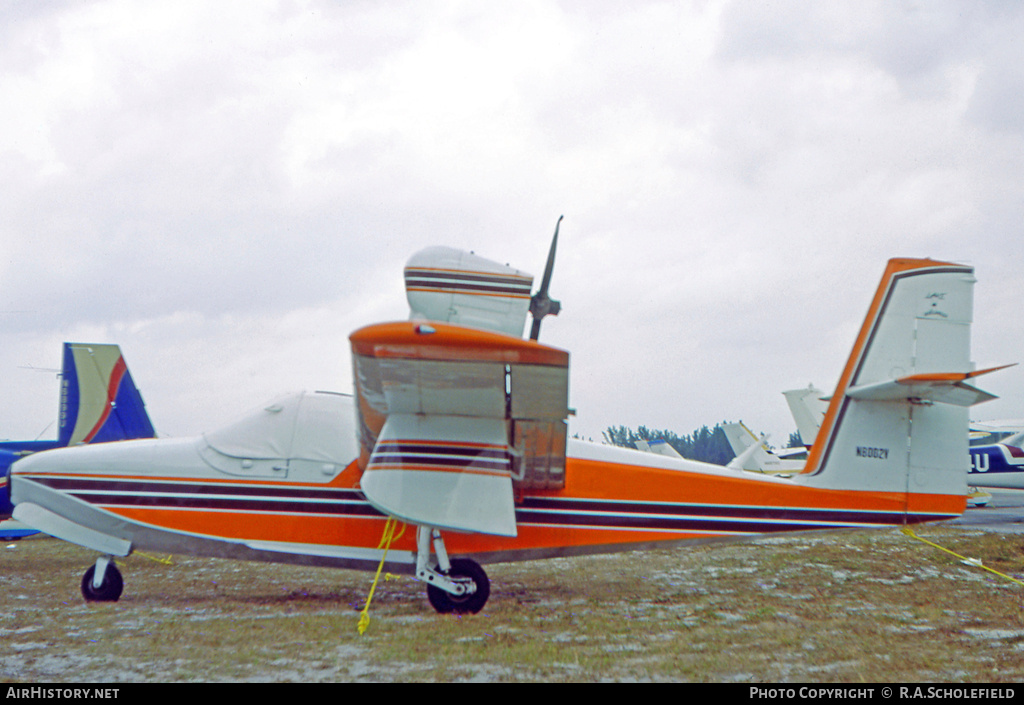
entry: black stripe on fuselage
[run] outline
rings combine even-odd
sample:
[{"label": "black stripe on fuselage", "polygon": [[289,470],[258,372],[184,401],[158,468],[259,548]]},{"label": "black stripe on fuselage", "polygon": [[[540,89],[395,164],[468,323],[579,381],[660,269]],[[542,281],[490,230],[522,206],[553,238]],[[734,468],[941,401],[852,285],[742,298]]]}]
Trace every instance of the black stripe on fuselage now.
[{"label": "black stripe on fuselage", "polygon": [[[895,525],[945,519],[950,516],[935,514],[904,515],[900,513],[768,507],[567,499],[527,498],[516,509],[517,524],[692,532],[709,531],[717,533],[772,533],[816,529]],[[116,480],[85,478],[25,477],[46,487],[64,492],[90,504],[106,506],[131,506],[176,509],[203,509],[261,513],[326,514],[337,516],[370,517],[382,515],[368,503],[360,491],[352,489],[323,489],[277,485],[226,485],[207,483]]]}]

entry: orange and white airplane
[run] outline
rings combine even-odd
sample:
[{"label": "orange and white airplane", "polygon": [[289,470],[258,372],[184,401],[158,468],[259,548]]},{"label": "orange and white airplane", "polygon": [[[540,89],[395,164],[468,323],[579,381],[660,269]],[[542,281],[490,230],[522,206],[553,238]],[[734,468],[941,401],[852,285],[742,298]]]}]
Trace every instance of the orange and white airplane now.
[{"label": "orange and white airplane", "polygon": [[[432,248],[413,257],[404,271],[412,319],[362,328],[351,335],[355,395],[304,393],[276,401],[233,425],[195,438],[140,441],[41,452],[17,462],[13,469],[14,516],[29,525],[102,554],[81,580],[87,600],[117,600],[124,582],[113,561],[137,549],[372,570],[383,560],[387,570],[412,574],[427,584],[428,599],[439,612],[479,612],[491,589],[481,564],[753,538],[781,532],[894,526],[954,518],[965,511],[968,405],[991,397],[966,383],[976,374],[969,349],[974,273],[968,266],[922,259],[894,259],[888,263],[803,471],[790,478],[736,472],[725,467],[567,439],[569,353],[536,341],[542,314],[559,308],[547,295],[554,245],[541,291],[531,298],[532,276],[454,249]],[[389,516],[408,526],[389,546],[381,542]],[[521,338],[531,301],[535,315],[532,339]]]}]

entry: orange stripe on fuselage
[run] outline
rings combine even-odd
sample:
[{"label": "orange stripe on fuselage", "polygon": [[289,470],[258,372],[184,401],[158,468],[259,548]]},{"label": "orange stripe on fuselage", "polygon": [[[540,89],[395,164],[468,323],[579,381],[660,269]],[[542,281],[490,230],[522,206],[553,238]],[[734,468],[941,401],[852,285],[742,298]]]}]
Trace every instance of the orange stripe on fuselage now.
[{"label": "orange stripe on fuselage", "polygon": [[[703,473],[570,458],[567,464],[565,489],[527,493],[522,500],[585,500],[633,503],[655,513],[685,504],[739,510],[745,507],[817,510],[851,510],[892,514],[892,524],[900,523],[903,511],[953,516],[962,512],[966,498],[959,496],[911,494],[908,501],[904,494],[820,489],[757,476]],[[375,549],[380,543],[385,517],[263,511],[208,510],[183,507],[114,506],[103,508],[129,520],[182,532],[235,541],[271,541]],[[559,549],[579,553],[664,541],[694,541],[766,533],[754,527],[744,532],[742,514],[725,518],[730,528],[719,531],[711,527],[697,530],[636,526],[577,524],[539,519],[519,523],[517,538],[446,532],[446,544],[452,554],[497,553],[512,557],[516,554]],[[396,543],[395,549],[415,550],[414,532],[409,532]],[[259,484],[287,487],[328,487],[319,484],[267,482]],[[344,474],[348,488],[358,489],[358,476],[349,468]],[[853,525],[856,516],[846,518]],[[184,477],[181,482],[196,482]]]}]

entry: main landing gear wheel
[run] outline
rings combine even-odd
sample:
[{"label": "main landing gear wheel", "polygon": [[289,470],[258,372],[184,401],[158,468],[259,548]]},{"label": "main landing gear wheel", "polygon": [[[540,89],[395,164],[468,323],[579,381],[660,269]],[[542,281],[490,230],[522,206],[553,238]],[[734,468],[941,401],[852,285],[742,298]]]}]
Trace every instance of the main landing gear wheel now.
[{"label": "main landing gear wheel", "polygon": [[474,614],[480,611],[489,598],[489,579],[481,566],[471,559],[451,559],[451,568],[448,574],[450,578],[470,578],[477,588],[472,594],[460,596],[453,595],[434,585],[427,585],[427,593],[429,601],[438,613]]},{"label": "main landing gear wheel", "polygon": [[103,581],[98,588],[93,585],[93,579],[95,574],[96,566],[92,566],[85,572],[81,584],[81,592],[86,601],[107,602],[117,601],[122,593],[123,589],[123,579],[117,567],[112,562],[107,565]]}]

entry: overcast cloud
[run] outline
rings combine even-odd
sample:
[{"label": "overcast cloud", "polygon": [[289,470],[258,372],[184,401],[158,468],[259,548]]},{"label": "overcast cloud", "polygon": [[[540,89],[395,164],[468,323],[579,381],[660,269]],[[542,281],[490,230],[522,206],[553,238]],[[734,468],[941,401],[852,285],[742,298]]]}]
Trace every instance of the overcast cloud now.
[{"label": "overcast cloud", "polygon": [[[555,221],[565,214],[551,295],[563,302],[562,315],[544,320],[541,341],[571,350],[571,431],[595,438],[610,424],[686,431],[737,418],[781,444],[795,427],[780,392],[812,382],[828,391],[834,385],[888,257],[923,256],[974,264],[977,277],[973,356],[980,367],[1020,361],[1023,286],[1020,227],[1024,219],[1024,7],[1016,2],[486,2],[35,2],[0,2],[0,311],[0,438],[54,437],[58,387],[54,374],[24,367],[58,367],[62,341],[120,343],[159,432],[176,437],[214,428],[255,405],[297,388],[352,391],[347,334],[365,324],[407,317],[400,270],[410,255],[428,245],[455,245],[540,275]],[[981,381],[1002,399],[971,410],[973,419],[1024,417],[1024,371],[1017,367]]]}]

